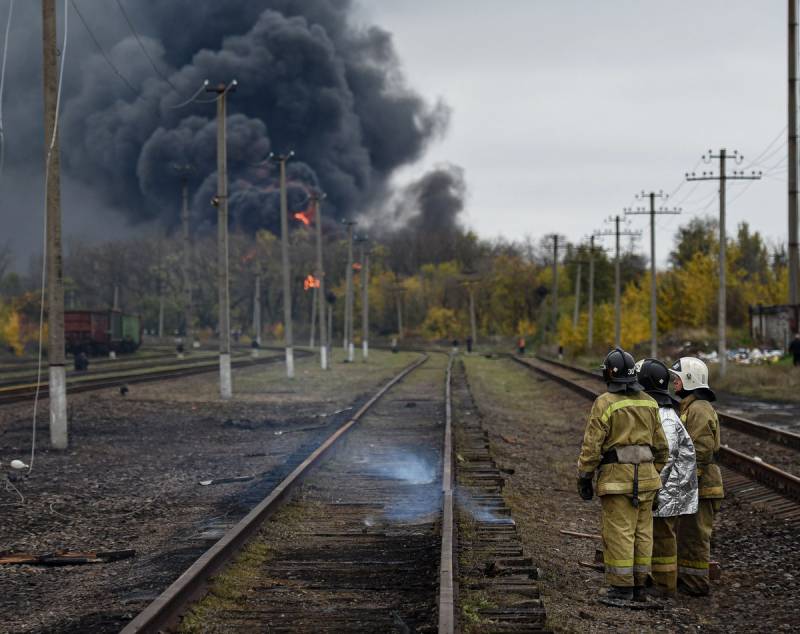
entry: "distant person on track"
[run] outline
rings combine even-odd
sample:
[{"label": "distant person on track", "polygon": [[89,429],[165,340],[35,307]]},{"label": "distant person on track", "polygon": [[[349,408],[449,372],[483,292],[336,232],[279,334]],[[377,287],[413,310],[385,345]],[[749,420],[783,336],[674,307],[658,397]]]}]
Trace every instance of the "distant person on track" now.
[{"label": "distant person on track", "polygon": [[800,366],[800,333],[796,333],[792,341],[789,346],[789,352],[793,357],[793,364],[795,367]]},{"label": "distant person on track", "polygon": [[602,516],[602,535],[606,581],[610,587],[601,602],[622,607],[631,607],[631,601],[646,602],[648,598],[644,588],[650,571],[653,541],[652,526],[652,506],[657,490],[662,486],[659,473],[668,458],[668,446],[658,415],[658,403],[644,392],[636,377],[633,357],[620,348],[614,348],[605,358],[602,368],[608,391],[598,397],[593,404],[586,427],[578,464],[578,491],[583,500],[591,500],[594,493],[592,478],[597,470],[597,493],[601,500]]},{"label": "distant person on track", "polygon": [[466,345],[467,353],[471,353],[472,352],[473,340],[471,336],[466,337]]},{"label": "distant person on track", "polygon": [[525,354],[526,344],[525,338],[524,337],[520,337],[517,342],[518,348],[518,352],[521,356]]},{"label": "distant person on track", "polygon": [[716,398],[708,383],[708,368],[704,362],[694,357],[683,357],[670,367],[675,393],[682,399],[679,411],[680,417],[694,444],[696,455],[698,483],[698,510],[695,514],[680,516],[677,528],[678,563],[678,590],[694,596],[708,595],[710,591],[709,577],[710,544],[714,517],[724,496],[723,484],[720,470],[715,457],[720,448],[720,427],[716,412],[711,404]]},{"label": "distant person on track", "polygon": [[89,365],[89,358],[84,351],[80,351],[75,355],[74,362],[74,369],[77,371],[88,371]]},{"label": "distant person on track", "polygon": [[669,394],[670,375],[667,366],[658,360],[647,358],[636,363],[637,380],[658,404],[660,421],[669,446],[669,457],[660,474],[662,487],[658,492],[653,507],[653,542],[651,579],[653,583],[653,594],[674,596],[677,588],[677,543],[676,530],[679,516],[696,513],[698,508],[698,490],[696,461],[694,445],[678,414],[679,400]]}]

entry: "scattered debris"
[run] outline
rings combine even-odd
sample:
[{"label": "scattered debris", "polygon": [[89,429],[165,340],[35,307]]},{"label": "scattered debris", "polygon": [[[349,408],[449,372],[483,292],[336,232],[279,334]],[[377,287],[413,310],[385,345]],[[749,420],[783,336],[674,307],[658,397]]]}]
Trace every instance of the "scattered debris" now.
[{"label": "scattered debris", "polygon": [[19,470],[29,468],[27,467],[29,466],[22,461],[17,459],[10,461],[10,466],[14,469],[15,469]]},{"label": "scattered debris", "polygon": [[86,552],[76,551],[57,551],[38,555],[27,553],[10,553],[0,556],[0,565],[32,565],[55,566],[76,565],[100,563],[106,563],[134,557],[137,552],[132,549],[113,551],[90,551]]},{"label": "scattered debris", "polygon": [[561,529],[558,531],[562,534],[582,538],[598,540],[602,539],[601,535],[597,534],[592,534],[575,531],[565,529]]},{"label": "scattered debris", "polygon": [[251,475],[247,476],[240,476],[220,478],[213,479],[201,481],[198,483],[202,486],[206,486],[226,483],[243,482],[253,480],[256,476]]}]

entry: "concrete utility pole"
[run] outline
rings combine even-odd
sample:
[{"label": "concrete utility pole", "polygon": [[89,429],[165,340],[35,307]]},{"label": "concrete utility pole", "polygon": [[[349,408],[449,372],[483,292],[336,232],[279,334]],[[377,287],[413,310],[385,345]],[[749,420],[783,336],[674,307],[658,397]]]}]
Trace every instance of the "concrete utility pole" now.
[{"label": "concrete utility pole", "polygon": [[182,278],[184,325],[184,333],[186,340],[186,352],[190,351],[193,344],[192,290],[190,277],[191,263],[190,222],[188,187],[188,178],[194,167],[188,164],[173,164],[173,169],[181,176],[181,199],[182,203],[180,216],[182,232]]},{"label": "concrete utility pole", "polygon": [[256,267],[254,285],[253,318],[253,329],[254,339],[260,348],[262,344],[262,292],[261,285],[262,271],[260,258],[256,249]]},{"label": "concrete utility pole", "polygon": [[608,220],[615,222],[615,229],[612,231],[599,232],[594,235],[600,236],[605,235],[615,235],[615,342],[615,346],[620,348],[621,342],[621,286],[620,263],[620,237],[624,235],[627,236],[641,236],[640,232],[621,230],[620,225],[622,216],[616,215]]},{"label": "concrete utility pole", "polygon": [[286,164],[295,154],[291,150],[288,154],[282,155],[270,154],[270,159],[279,164],[280,170],[280,204],[281,226],[281,243],[283,282],[284,324],[285,354],[287,377],[294,378],[293,337],[291,279],[289,255],[289,238],[287,192],[286,177]]},{"label": "concrete utility pole", "polygon": [[321,202],[327,196],[323,193],[312,193],[311,200],[314,208],[316,239],[316,276],[319,282],[319,286],[317,294],[319,319],[320,343],[320,364],[322,370],[328,370],[328,346],[326,334],[325,319],[325,276],[323,264],[322,239],[322,211]]},{"label": "concrete utility pole", "polygon": [[230,328],[229,265],[228,240],[228,204],[226,134],[226,106],[227,94],[236,89],[237,81],[233,80],[228,86],[220,84],[215,87],[207,86],[205,91],[216,93],[217,113],[217,193],[212,200],[218,210],[218,256],[217,267],[219,311],[220,393],[221,399],[230,399],[232,395]]},{"label": "concrete utility pole", "polygon": [[60,188],[60,159],[57,123],[58,119],[58,52],[57,48],[55,0],[42,0],[43,34],[43,83],[46,171],[46,220],[47,242],[46,267],[47,284],[49,393],[50,415],[50,434],[51,444],[54,449],[66,449],[68,445],[68,436],[64,328],[64,298],[61,231]]},{"label": "concrete utility pole", "polygon": [[718,351],[720,366],[720,376],[724,376],[727,368],[726,329],[726,189],[726,180],[760,180],[761,172],[754,171],[749,175],[734,170],[731,175],[726,173],[726,159],[731,158],[739,165],[744,158],[736,150],[729,156],[726,149],[722,148],[718,154],[713,154],[711,150],[702,158],[706,163],[710,163],[712,159],[719,159],[719,173],[705,172],[698,176],[694,173],[686,173],[686,181],[697,181],[714,180],[719,181],[719,278],[718,301]]},{"label": "concrete utility pole", "polygon": [[559,245],[560,236],[557,234],[552,234],[548,236],[553,242],[552,282],[552,304],[551,308],[552,312],[552,331],[553,341],[557,341],[558,325],[558,249],[567,246],[563,244]]},{"label": "concrete utility pole", "polygon": [[577,259],[575,290],[575,302],[573,316],[573,327],[576,328],[578,324],[580,305],[581,272],[582,263],[582,259]]},{"label": "concrete utility pole", "polygon": [[404,288],[395,274],[395,289],[396,311],[397,317],[398,341],[402,340],[404,335],[402,303],[402,297],[404,290]]},{"label": "concrete utility pole", "polygon": [[798,233],[798,133],[797,110],[797,51],[798,29],[797,0],[788,0],[788,232],[789,298],[789,303],[793,305],[800,303],[800,253],[797,245],[800,240]]},{"label": "concrete utility pole", "polygon": [[164,331],[165,295],[163,252],[163,236],[159,234],[158,241],[158,269],[157,276],[159,301],[158,322],[158,337],[163,339]]},{"label": "concrete utility pole", "polygon": [[354,221],[343,220],[342,222],[347,226],[348,236],[348,257],[346,275],[345,319],[344,330],[344,348],[348,362],[352,362],[354,358],[353,327],[353,243],[354,236],[353,233]]},{"label": "concrete utility pole", "polygon": [[368,241],[367,237],[361,236],[358,240],[360,244],[361,276],[360,275],[362,287],[362,349],[363,361],[367,361],[368,355],[369,323],[369,295],[368,291],[369,283],[369,250],[364,247]]},{"label": "concrete utility pole", "polygon": [[313,349],[315,342],[316,317],[317,301],[317,293],[318,289],[315,285],[312,289],[311,310],[310,324],[310,328],[309,347]]},{"label": "concrete utility pole", "polygon": [[651,332],[651,349],[650,353],[652,358],[657,358],[658,347],[657,342],[657,291],[656,268],[655,229],[655,219],[656,215],[676,215],[681,213],[681,209],[674,209],[670,210],[663,207],[656,211],[655,204],[655,198],[667,198],[663,191],[646,193],[643,190],[636,198],[643,198],[648,197],[650,202],[649,210],[640,207],[635,210],[625,209],[625,215],[650,215],[650,236],[651,256],[650,260],[651,280],[651,293],[650,310]]}]

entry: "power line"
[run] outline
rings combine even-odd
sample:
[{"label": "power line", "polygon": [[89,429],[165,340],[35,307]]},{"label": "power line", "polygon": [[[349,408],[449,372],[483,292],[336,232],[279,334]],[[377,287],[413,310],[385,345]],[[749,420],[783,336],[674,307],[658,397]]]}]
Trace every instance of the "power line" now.
[{"label": "power line", "polygon": [[155,72],[167,83],[169,84],[171,88],[177,92],[180,92],[166,75],[161,72],[148,52],[134,26],[127,13],[122,5],[120,0],[116,0],[116,4],[122,14],[124,19],[142,51],[147,58]]},{"label": "power line", "polygon": [[0,177],[2,177],[3,169],[4,165],[5,147],[4,128],[2,110],[4,90],[7,56],[7,51],[14,4],[14,0],[10,0],[8,17],[5,32],[2,59],[2,68],[0,71]]},{"label": "power line", "polygon": [[92,31],[79,9],[75,0],[70,0],[71,4],[87,32],[104,59],[111,69],[126,86],[134,93],[138,95],[141,92],[132,85],[113,63]]}]

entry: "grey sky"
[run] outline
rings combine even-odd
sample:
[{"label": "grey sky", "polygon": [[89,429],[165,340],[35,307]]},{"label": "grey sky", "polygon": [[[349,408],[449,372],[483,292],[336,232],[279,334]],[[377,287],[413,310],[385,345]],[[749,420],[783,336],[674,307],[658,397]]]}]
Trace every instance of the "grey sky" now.
[{"label": "grey sky", "polygon": [[[409,78],[424,95],[441,95],[454,109],[448,136],[431,150],[423,163],[399,176],[408,177],[439,161],[452,161],[465,167],[469,193],[468,222],[480,235],[514,237],[559,231],[574,241],[602,226],[605,217],[637,202],[632,196],[641,189],[673,191],[707,148],[739,149],[748,163],[786,126],[786,2],[777,0],[674,0],[667,2],[620,0],[506,0],[494,3],[469,0],[414,1],[369,3],[363,15],[391,32]],[[729,234],[742,219],[771,239],[786,241],[785,133],[764,166],[783,162],[777,170],[739,195],[746,184],[732,184],[729,190]],[[664,216],[658,222],[658,262],[664,263],[676,227],[696,213],[717,213],[714,182],[699,184],[685,201],[694,184],[684,185],[673,198],[685,208],[683,217]],[[647,229],[646,217],[635,217],[632,226]],[[639,248],[650,248],[646,230]]]}]

